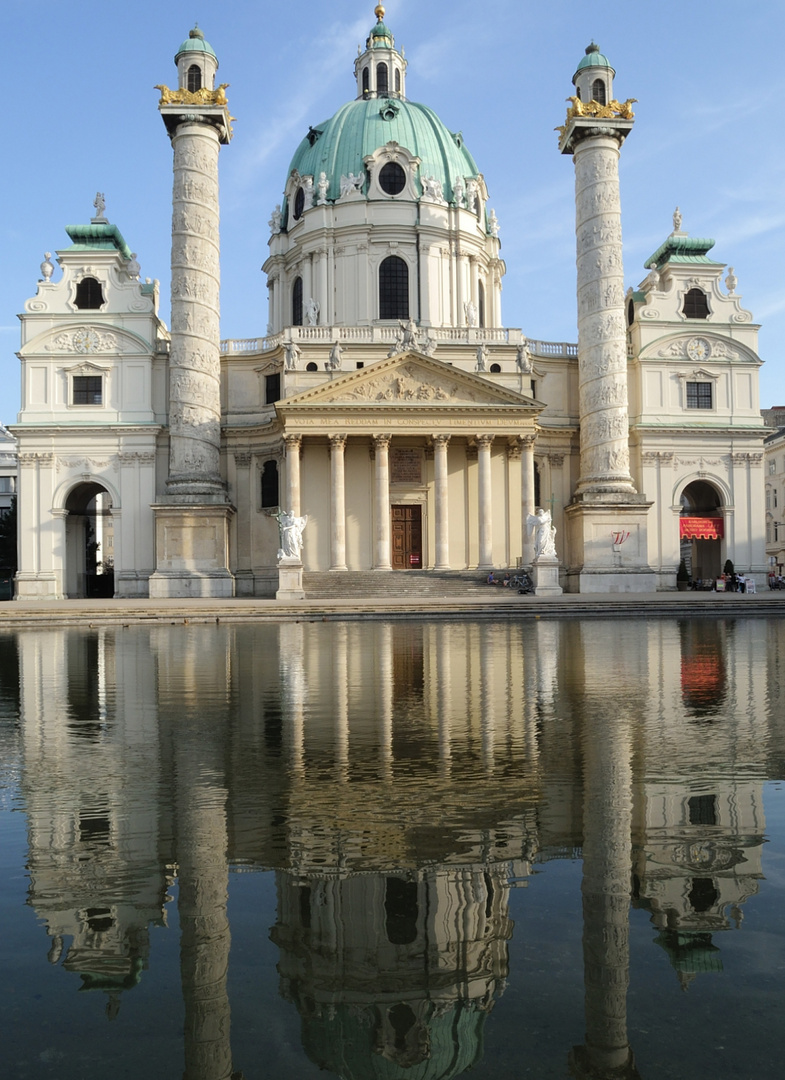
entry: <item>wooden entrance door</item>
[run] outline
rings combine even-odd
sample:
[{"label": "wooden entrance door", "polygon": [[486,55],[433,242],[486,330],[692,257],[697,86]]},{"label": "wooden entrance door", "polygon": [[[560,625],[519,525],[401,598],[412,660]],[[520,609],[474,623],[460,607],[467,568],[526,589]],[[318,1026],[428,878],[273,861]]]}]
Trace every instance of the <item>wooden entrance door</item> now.
[{"label": "wooden entrance door", "polygon": [[415,569],[422,569],[422,517],[420,505],[395,505],[391,507],[392,529],[392,566],[394,570]]}]

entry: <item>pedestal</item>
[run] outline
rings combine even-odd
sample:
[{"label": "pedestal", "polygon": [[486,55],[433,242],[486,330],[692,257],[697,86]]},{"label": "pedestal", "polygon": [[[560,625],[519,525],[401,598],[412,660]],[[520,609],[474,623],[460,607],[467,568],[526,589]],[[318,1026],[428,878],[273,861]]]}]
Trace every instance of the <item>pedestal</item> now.
[{"label": "pedestal", "polygon": [[652,504],[642,495],[624,495],[594,492],[579,496],[565,511],[571,561],[567,571],[567,590],[573,593],[592,593],[653,592],[657,590],[658,577],[648,564],[647,515]]},{"label": "pedestal", "polygon": [[279,587],[276,593],[276,599],[285,601],[298,600],[304,599],[305,595],[303,588],[303,570],[302,563],[297,560],[284,558],[279,561],[278,570]]},{"label": "pedestal", "polygon": [[559,583],[559,562],[558,558],[540,555],[535,558],[532,567],[532,578],[535,587],[534,591],[537,596],[561,595],[563,591]]},{"label": "pedestal", "polygon": [[149,597],[155,599],[199,597],[210,598],[234,597],[234,579],[228,566],[229,536],[229,520],[234,511],[230,505],[154,505],[156,533],[156,571],[149,579]]}]

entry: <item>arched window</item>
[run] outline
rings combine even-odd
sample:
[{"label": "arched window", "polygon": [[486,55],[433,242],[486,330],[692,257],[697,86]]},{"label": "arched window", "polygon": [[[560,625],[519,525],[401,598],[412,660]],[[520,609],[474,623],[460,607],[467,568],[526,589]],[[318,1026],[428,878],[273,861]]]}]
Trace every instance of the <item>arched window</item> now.
[{"label": "arched window", "polygon": [[400,69],[396,68],[395,71],[395,89],[396,93],[401,93],[401,74]]},{"label": "arched window", "polygon": [[300,186],[296,193],[294,203],[294,219],[298,220],[301,218],[304,211],[305,199],[304,189]]},{"label": "arched window", "polygon": [[91,277],[85,277],[78,284],[76,289],[75,306],[79,309],[95,310],[101,308],[104,302],[102,288],[99,282],[95,279]]},{"label": "arched window", "polygon": [[377,93],[382,94],[386,94],[389,89],[389,78],[387,65],[384,63],[378,63],[376,70]]},{"label": "arched window", "polygon": [[193,64],[188,68],[187,77],[187,90],[192,93],[202,89],[202,72],[198,65]]},{"label": "arched window", "polygon": [[261,508],[267,508],[274,507],[279,505],[279,481],[278,466],[276,460],[269,460],[264,462],[261,475]]},{"label": "arched window", "polygon": [[606,89],[604,81],[600,79],[596,79],[592,86],[592,97],[599,105],[607,105],[606,94]]},{"label": "arched window", "polygon": [[293,283],[292,294],[292,326],[303,326],[303,285],[302,278],[298,276]]},{"label": "arched window", "polygon": [[363,94],[367,94],[369,90],[369,68],[365,67],[362,72],[362,90]]},{"label": "arched window", "polygon": [[486,326],[485,315],[485,291],[483,283],[480,281],[478,284],[478,323],[479,327],[483,328]]},{"label": "arched window", "polygon": [[702,289],[696,287],[688,290],[684,297],[683,313],[686,318],[695,319],[706,319],[710,313],[706,296]]},{"label": "arched window", "polygon": [[379,270],[379,319],[409,319],[409,272],[407,263],[401,258],[397,256],[388,256],[381,264]]}]

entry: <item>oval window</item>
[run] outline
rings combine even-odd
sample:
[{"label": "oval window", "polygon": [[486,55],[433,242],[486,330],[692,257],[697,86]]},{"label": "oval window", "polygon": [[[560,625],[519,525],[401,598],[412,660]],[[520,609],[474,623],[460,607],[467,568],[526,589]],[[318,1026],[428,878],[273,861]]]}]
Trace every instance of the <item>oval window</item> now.
[{"label": "oval window", "polygon": [[379,176],[379,182],[380,186],[385,193],[389,195],[396,195],[401,193],[404,189],[406,185],[406,175],[401,165],[396,162],[389,162],[382,167]]}]

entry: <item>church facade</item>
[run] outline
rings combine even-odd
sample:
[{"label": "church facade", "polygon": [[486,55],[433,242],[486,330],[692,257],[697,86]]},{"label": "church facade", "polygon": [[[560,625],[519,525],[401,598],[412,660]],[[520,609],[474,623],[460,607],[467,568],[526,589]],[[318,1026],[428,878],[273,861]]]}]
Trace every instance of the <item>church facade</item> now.
[{"label": "church facade", "polygon": [[296,559],[307,573],[492,570],[536,563],[531,517],[542,507],[553,520],[560,586],[574,592],[636,592],[673,588],[682,557],[696,579],[716,576],[729,557],[739,569],[765,581],[763,427],[758,401],[757,327],[737,295],[734,273],[709,257],[714,242],[686,234],[678,211],[639,288],[624,290],[618,158],[634,120],[631,103],[615,100],[611,62],[592,44],[578,65],[559,147],[575,164],[578,344],[542,342],[502,323],[501,290],[505,267],[486,180],[464,143],[429,109],[406,97],[407,65],[379,8],[364,51],[356,58],[354,98],[301,139],[270,223],[267,334],[254,340],[220,340],[218,154],[233,138],[224,84],[216,85],[218,58],[199,30],[193,30],[176,54],[177,88],[161,87],[160,112],[173,147],[171,329],[158,317],[158,283],[141,281],[136,258],[97,195],[91,222],[66,228],[72,244],[57,253],[59,277],[47,253],[37,290],[22,314],[22,409],[13,431],[19,445],[20,598],[233,596],[281,594],[281,511],[305,526]]}]

